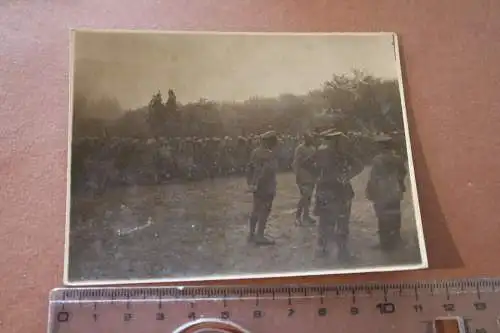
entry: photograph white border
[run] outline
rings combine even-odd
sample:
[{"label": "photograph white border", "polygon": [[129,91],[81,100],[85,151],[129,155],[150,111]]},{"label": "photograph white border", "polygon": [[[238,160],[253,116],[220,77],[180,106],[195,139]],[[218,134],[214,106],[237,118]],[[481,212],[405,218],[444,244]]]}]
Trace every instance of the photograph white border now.
[{"label": "photograph white border", "polygon": [[[339,275],[363,273],[387,272],[417,270],[428,268],[428,259],[417,188],[406,104],[406,93],[403,82],[403,74],[398,37],[396,33],[390,32],[333,32],[329,33],[323,32],[316,33],[292,32],[228,32],[206,31],[174,31],[111,29],[97,29],[83,28],[81,29],[71,29],[70,34],[69,59],[69,105],[70,109],[68,123],[67,181],[66,210],[65,233],[63,284],[67,286],[95,286],[164,283],[195,282],[205,282],[293,277],[314,277],[330,275]],[[392,36],[394,43],[395,60],[397,67],[398,81],[403,117],[408,166],[411,188],[411,194],[416,226],[421,263],[417,264],[355,268],[322,270],[306,272],[302,271],[294,272],[216,275],[174,278],[159,278],[100,280],[89,280],[75,281],[69,280],[70,219],[71,193],[71,154],[73,130],[73,100],[75,53],[75,34],[78,32],[129,34],[190,34],[199,35],[203,34],[210,35],[216,34],[227,35],[305,36],[309,35],[320,36],[377,36],[387,34]]]}]

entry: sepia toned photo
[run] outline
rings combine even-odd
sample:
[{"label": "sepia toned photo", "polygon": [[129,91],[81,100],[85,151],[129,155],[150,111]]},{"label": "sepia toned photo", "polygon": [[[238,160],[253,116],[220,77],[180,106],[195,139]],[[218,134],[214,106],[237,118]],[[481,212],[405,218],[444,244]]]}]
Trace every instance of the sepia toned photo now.
[{"label": "sepia toned photo", "polygon": [[306,276],[417,269],[427,268],[427,260],[409,137],[397,37],[391,33],[330,33],[318,34],[116,31],[77,30],[72,32],[70,83],[71,100],[65,269],[65,283],[70,285],[178,281],[197,281],[292,276]]}]

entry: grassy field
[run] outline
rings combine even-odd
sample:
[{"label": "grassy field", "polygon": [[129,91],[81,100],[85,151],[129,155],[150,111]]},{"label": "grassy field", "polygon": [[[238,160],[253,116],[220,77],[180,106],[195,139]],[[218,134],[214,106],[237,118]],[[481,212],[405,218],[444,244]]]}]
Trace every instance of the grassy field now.
[{"label": "grassy field", "polygon": [[356,259],[347,264],[338,263],[336,256],[325,258],[315,258],[316,227],[295,227],[294,222],[294,211],[298,196],[293,173],[280,174],[278,178],[278,191],[266,233],[276,241],[276,245],[271,247],[256,247],[246,242],[248,217],[251,207],[251,195],[247,193],[244,178],[230,178],[210,180],[182,185],[171,185],[112,188],[98,198],[73,197],[71,217],[71,239],[69,273],[71,280],[170,278],[198,275],[268,273],[326,270],[412,264],[420,263],[416,227],[410,195],[407,192],[403,206],[403,219],[402,234],[405,244],[403,248],[395,253],[385,254],[372,247],[378,243],[377,226],[371,203],[364,198],[364,188],[369,174],[367,169],[352,181],[356,194],[352,207],[350,245]]}]

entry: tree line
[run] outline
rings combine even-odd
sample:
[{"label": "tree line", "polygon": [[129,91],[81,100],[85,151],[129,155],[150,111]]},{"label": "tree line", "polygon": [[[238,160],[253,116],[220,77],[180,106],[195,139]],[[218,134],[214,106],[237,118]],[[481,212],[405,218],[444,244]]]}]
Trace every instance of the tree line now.
[{"label": "tree line", "polygon": [[[310,130],[333,126],[344,130],[366,133],[403,131],[403,123],[401,97],[397,80],[386,80],[368,75],[357,69],[348,74],[336,74],[318,88],[301,95],[283,94],[274,98],[251,97],[243,102],[220,102],[203,99],[195,102],[183,104],[177,100],[174,90],[169,90],[165,97],[160,90],[153,94],[149,104],[134,110],[122,110],[115,99],[105,98],[95,101],[90,101],[76,92],[73,101],[74,128],[73,137],[100,137],[104,136],[141,138],[158,137],[198,137],[245,136],[270,129],[294,135]],[[104,110],[115,117],[99,118],[99,113]]]}]

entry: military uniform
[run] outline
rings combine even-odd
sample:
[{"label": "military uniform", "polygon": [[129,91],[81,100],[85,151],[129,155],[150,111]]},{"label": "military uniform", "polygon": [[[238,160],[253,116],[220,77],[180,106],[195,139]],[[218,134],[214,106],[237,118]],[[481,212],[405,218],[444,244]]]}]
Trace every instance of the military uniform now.
[{"label": "military uniform", "polygon": [[[373,206],[377,217],[378,223],[380,246],[383,250],[390,250],[394,248],[400,240],[401,216],[401,202],[405,188],[404,181],[406,174],[406,169],[402,158],[386,146],[386,149],[373,158],[371,172],[366,191],[366,195],[369,200],[373,202]],[[379,137],[376,141],[384,145],[392,143],[391,137]]]},{"label": "military uniform", "polygon": [[315,175],[315,167],[314,156],[316,152],[315,146],[302,143],[295,149],[294,158],[292,165],[296,178],[296,183],[299,189],[300,195],[301,197],[297,205],[296,218],[297,224],[302,224],[304,222],[314,223],[315,221],[310,217],[309,212],[312,197],[315,185],[316,178]]},{"label": "military uniform", "polygon": [[194,138],[189,137],[185,139],[185,140],[182,146],[180,155],[181,161],[181,168],[183,171],[183,176],[188,180],[192,180],[193,176],[194,164],[194,144],[193,142]]},{"label": "military uniform", "polygon": [[242,174],[245,170],[246,165],[248,162],[251,151],[248,150],[249,146],[247,141],[245,137],[239,136],[238,141],[236,149],[236,162],[237,172],[238,174]]},{"label": "military uniform", "polygon": [[211,140],[211,146],[210,151],[211,155],[210,170],[210,178],[214,178],[219,175],[220,175],[219,170],[219,165],[221,161],[220,154],[220,139],[214,136]]},{"label": "military uniform", "polygon": [[[252,151],[247,173],[247,183],[253,193],[253,207],[249,222],[250,226],[249,235],[249,239],[259,245],[270,245],[275,243],[265,238],[264,233],[268,218],[271,212],[272,206],[276,193],[277,182],[276,175],[278,167],[278,163],[275,152],[271,149],[263,144]],[[275,138],[276,134],[272,131],[265,133],[262,137],[262,141]]]},{"label": "military uniform", "polygon": [[336,241],[339,251],[338,252],[339,259],[346,259],[350,256],[347,247],[347,240],[349,233],[349,224],[352,200],[354,197],[354,192],[350,182],[351,179],[363,170],[363,165],[357,161],[347,153],[341,151],[335,147],[335,142],[342,138],[346,139],[345,135],[339,132],[330,131],[326,131],[321,134],[327,141],[327,144],[321,145],[316,154],[316,161],[319,173],[316,192],[315,215],[319,216],[318,235],[318,249],[322,255],[327,254],[329,242],[333,239]]}]

